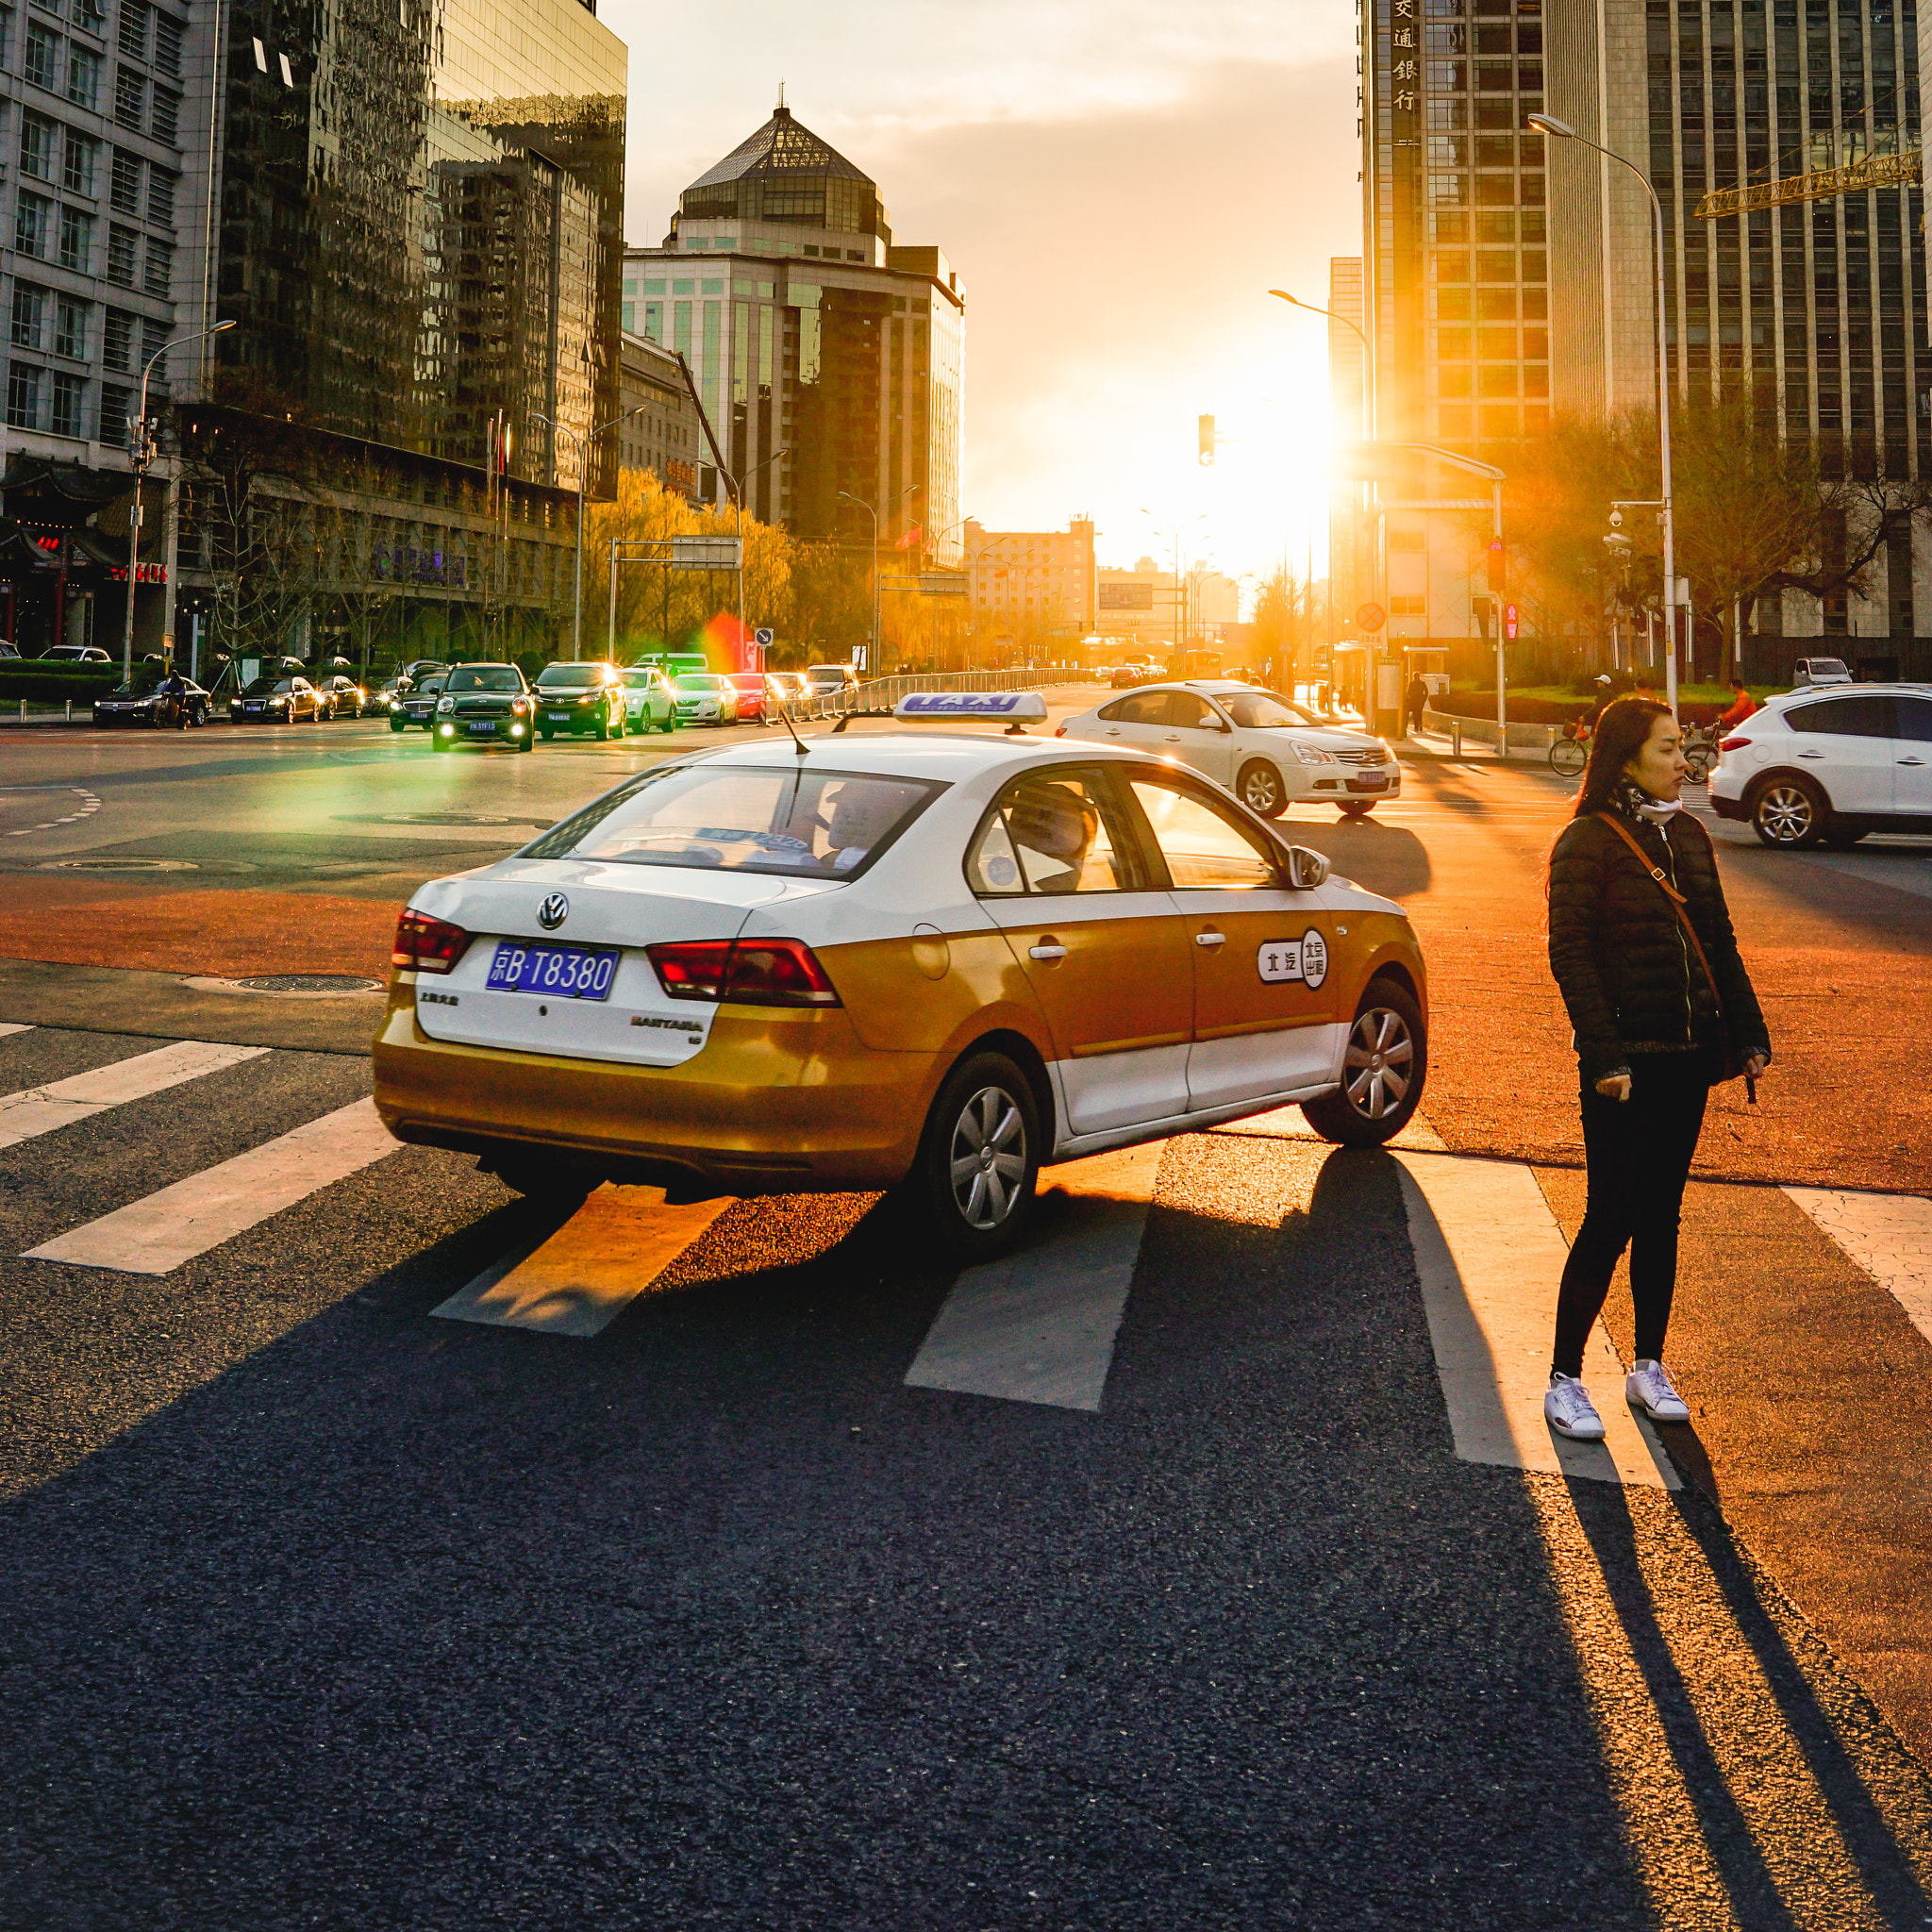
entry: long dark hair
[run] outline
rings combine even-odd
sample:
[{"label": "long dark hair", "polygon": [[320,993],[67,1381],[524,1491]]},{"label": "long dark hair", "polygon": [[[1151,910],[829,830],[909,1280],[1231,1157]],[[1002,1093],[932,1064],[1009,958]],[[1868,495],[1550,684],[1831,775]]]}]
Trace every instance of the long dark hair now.
[{"label": "long dark hair", "polygon": [[1597,721],[1583,781],[1573,814],[1578,820],[1607,809],[1629,762],[1638,756],[1650,735],[1656,719],[1672,717],[1669,706],[1655,699],[1629,694],[1616,698],[1605,707]]}]

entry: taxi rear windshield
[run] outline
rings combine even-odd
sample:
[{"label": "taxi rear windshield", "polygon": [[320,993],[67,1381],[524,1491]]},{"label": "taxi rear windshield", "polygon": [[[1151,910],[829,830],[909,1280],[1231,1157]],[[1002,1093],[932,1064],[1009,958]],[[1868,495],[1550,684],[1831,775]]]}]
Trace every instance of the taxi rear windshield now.
[{"label": "taxi rear windshield", "polygon": [[836,771],[702,766],[661,768],[622,787],[525,847],[524,857],[733,871],[834,879],[857,877],[889,847],[945,787],[941,783]]}]

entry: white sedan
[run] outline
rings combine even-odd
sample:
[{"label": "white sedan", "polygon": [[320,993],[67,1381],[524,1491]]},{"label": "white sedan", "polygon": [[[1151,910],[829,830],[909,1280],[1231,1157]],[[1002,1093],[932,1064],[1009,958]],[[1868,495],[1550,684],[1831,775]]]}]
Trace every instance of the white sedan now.
[{"label": "white sedan", "polygon": [[1140,750],[1184,763],[1231,790],[1252,810],[1265,818],[1278,817],[1291,803],[1331,805],[1346,817],[1360,818],[1378,802],[1400,795],[1400,768],[1390,747],[1371,734],[1325,723],[1317,716],[1276,693],[1226,679],[1141,686],[1065,722],[1058,736]]},{"label": "white sedan", "polygon": [[635,665],[623,671],[627,732],[640,735],[655,728],[666,734],[673,732],[676,717],[676,695],[666,675],[656,666]]},{"label": "white sedan", "polygon": [[721,725],[736,723],[739,716],[739,692],[728,677],[709,673],[684,673],[673,680],[676,720],[681,724],[704,724]]}]

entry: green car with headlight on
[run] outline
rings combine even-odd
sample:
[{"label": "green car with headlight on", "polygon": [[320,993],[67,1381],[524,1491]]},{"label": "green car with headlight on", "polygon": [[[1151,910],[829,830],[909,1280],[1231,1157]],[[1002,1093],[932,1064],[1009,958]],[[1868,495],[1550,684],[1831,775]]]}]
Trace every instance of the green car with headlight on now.
[{"label": "green car with headlight on", "polygon": [[546,741],[557,733],[592,736],[599,740],[624,737],[626,724],[626,694],[622,672],[605,660],[549,663],[539,675],[533,693],[538,727]]},{"label": "green car with headlight on", "polygon": [[458,664],[449,670],[430,722],[432,749],[447,753],[462,743],[497,744],[525,753],[532,750],[535,740],[534,699],[520,669],[513,664],[489,663]]}]

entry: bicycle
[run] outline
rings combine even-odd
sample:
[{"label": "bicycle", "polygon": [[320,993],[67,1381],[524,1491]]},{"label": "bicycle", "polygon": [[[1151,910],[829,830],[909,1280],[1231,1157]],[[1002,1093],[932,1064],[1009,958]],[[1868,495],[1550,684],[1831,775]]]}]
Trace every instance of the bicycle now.
[{"label": "bicycle", "polygon": [[1553,769],[1561,775],[1575,776],[1583,773],[1588,761],[1590,743],[1593,736],[1593,727],[1587,722],[1574,721],[1563,725],[1559,736],[1552,742],[1549,753],[1549,761]]},{"label": "bicycle", "polygon": [[1718,741],[1715,733],[1706,727],[1695,727],[1685,735],[1682,743],[1682,751],[1688,768],[1687,776],[1690,783],[1704,783],[1719,760]]}]

